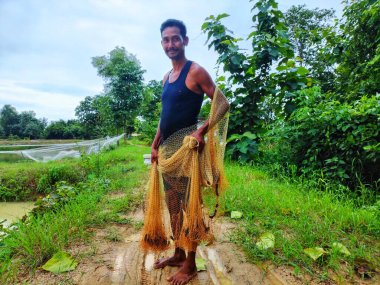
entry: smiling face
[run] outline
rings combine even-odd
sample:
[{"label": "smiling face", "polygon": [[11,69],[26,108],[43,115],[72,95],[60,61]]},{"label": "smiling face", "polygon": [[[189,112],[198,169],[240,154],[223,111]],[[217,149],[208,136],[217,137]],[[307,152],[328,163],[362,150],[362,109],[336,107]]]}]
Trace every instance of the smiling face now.
[{"label": "smiling face", "polygon": [[161,34],[162,39],[161,42],[163,48],[166,54],[170,59],[174,60],[178,60],[184,57],[184,53],[185,47],[188,43],[188,37],[183,37],[180,32],[179,28],[175,26],[171,26],[173,27],[168,27],[163,30]]}]

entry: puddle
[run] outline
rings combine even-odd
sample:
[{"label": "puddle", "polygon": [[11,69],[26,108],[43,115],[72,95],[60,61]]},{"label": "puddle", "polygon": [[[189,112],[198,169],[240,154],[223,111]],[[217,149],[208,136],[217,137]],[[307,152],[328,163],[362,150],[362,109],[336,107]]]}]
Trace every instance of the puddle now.
[{"label": "puddle", "polygon": [[6,227],[10,227],[9,226],[11,223],[16,221],[32,210],[35,206],[34,207],[34,202],[0,202],[0,222],[4,220],[7,220],[2,224]]},{"label": "puddle", "polygon": [[146,255],[144,264],[146,272],[147,271],[152,271],[153,269],[154,262],[155,260],[154,261],[155,257],[154,254],[150,253]]}]

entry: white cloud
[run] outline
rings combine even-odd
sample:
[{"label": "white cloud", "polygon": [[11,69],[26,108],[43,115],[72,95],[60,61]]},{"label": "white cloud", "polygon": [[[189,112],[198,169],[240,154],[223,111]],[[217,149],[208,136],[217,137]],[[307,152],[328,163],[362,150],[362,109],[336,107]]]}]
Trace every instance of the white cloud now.
[{"label": "white cloud", "polygon": [[[160,80],[165,72],[171,68],[171,64],[161,49],[159,28],[162,22],[168,18],[182,19],[187,25],[190,44],[187,50],[187,57],[200,63],[214,76],[214,65],[218,56],[204,45],[206,38],[201,32],[201,26],[205,18],[212,14],[227,12],[231,15],[224,23],[240,37],[247,36],[252,27],[250,10],[253,4],[247,0],[155,0],[80,0],[52,1],[36,0],[24,0],[0,1],[0,104],[12,104],[19,110],[34,110],[38,116],[43,116],[53,120],[60,118],[73,118],[75,105],[86,96],[91,96],[101,92],[103,82],[91,64],[91,57],[104,55],[117,46],[124,46],[128,52],[135,54],[146,71],[145,80]],[[338,7],[339,3],[326,0],[308,0],[307,5],[311,7]],[[280,0],[280,9],[286,9],[291,5],[306,2],[301,0]]]},{"label": "white cloud", "polygon": [[20,86],[18,82],[7,80],[0,80],[0,106],[2,105],[9,104],[13,106],[17,106],[17,112],[34,110],[38,118],[48,118],[49,120],[68,119],[74,118],[75,114],[75,108],[79,103],[82,98],[65,93],[41,91],[31,88]]}]

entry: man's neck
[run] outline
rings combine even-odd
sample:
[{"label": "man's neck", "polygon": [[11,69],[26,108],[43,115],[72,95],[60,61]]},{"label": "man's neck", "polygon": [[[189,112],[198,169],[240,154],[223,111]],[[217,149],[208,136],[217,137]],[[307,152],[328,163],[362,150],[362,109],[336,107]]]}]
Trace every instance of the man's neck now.
[{"label": "man's neck", "polygon": [[187,61],[186,57],[184,57],[178,60],[172,60],[173,72],[180,71]]}]

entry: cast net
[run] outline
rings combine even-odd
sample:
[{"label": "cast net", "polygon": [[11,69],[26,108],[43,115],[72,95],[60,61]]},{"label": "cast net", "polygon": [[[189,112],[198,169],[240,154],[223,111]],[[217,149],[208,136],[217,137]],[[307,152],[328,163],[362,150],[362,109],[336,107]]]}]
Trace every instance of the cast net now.
[{"label": "cast net", "polygon": [[78,158],[83,154],[90,154],[99,152],[101,150],[109,147],[116,144],[120,139],[124,137],[124,134],[113,137],[108,137],[94,140],[82,141],[74,143],[44,145],[40,147],[31,149],[14,151],[0,151],[0,155],[3,154],[13,154],[17,155],[39,162],[45,162],[70,157]]},{"label": "cast net", "polygon": [[165,194],[165,199],[170,216],[171,234],[175,246],[192,252],[200,242],[211,243],[213,239],[212,224],[218,206],[217,202],[214,214],[210,215],[203,205],[202,188],[210,187],[218,199],[227,186],[227,182],[224,173],[223,161],[226,142],[229,104],[226,98],[217,87],[213,97],[210,113],[208,119],[209,125],[205,140],[205,145],[202,151],[198,152],[198,141],[191,134],[197,129],[196,125],[177,131],[162,143],[159,148],[158,164],[154,163],[151,170],[149,182],[143,233],[142,234],[141,245],[144,250],[160,251],[169,248],[169,235],[165,230],[161,195],[163,187]]}]

